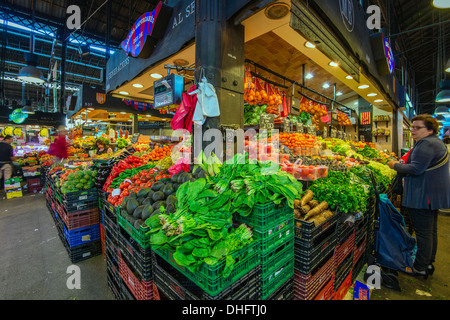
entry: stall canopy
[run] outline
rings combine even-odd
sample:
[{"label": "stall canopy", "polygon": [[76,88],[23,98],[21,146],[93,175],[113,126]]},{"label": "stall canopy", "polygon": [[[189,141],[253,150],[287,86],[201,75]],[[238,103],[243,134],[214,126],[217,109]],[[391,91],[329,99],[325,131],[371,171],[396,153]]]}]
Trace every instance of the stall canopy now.
[{"label": "stall canopy", "polygon": [[156,120],[172,118],[173,114],[161,114],[159,110],[153,109],[151,104],[139,102],[140,103],[135,103],[135,101],[118,98],[105,94],[102,87],[96,87],[88,85],[83,85],[77,93],[67,99],[67,105],[68,109],[67,116],[70,118],[77,114],[84,109],[97,110],[101,110],[107,113],[116,113],[125,112],[131,114],[138,114],[148,116],[150,116]]}]

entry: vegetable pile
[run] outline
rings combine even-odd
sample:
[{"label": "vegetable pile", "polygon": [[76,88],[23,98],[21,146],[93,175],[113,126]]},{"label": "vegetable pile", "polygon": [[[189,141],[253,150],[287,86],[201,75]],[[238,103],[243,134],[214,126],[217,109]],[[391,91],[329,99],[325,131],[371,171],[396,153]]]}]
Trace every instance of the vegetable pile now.
[{"label": "vegetable pile", "polygon": [[[161,214],[152,216],[144,222],[150,227],[151,236],[150,241],[154,249],[162,248],[174,251],[174,259],[177,264],[188,267],[193,273],[204,263],[211,265],[215,264],[225,259],[224,277],[230,274],[235,262],[232,253],[252,242],[252,232],[246,225],[242,224],[238,227],[233,226],[233,214],[247,216],[252,213],[253,207],[256,203],[266,203],[270,200],[280,205],[284,200],[293,208],[295,199],[301,189],[302,185],[290,175],[280,170],[280,166],[274,163],[249,162],[248,155],[237,154],[233,159],[233,164],[222,165],[219,171],[213,176],[207,175],[194,181],[188,181],[180,185],[176,193],[177,200],[174,213],[170,213],[161,208]],[[195,167],[194,173],[203,168]]]},{"label": "vegetable pile", "polygon": [[299,220],[303,220],[307,222],[313,222],[316,227],[321,224],[333,216],[336,213],[328,210],[329,207],[327,202],[323,201],[319,203],[319,201],[314,199],[314,192],[308,189],[305,193],[300,200],[295,200],[295,208],[294,210],[295,218]]}]

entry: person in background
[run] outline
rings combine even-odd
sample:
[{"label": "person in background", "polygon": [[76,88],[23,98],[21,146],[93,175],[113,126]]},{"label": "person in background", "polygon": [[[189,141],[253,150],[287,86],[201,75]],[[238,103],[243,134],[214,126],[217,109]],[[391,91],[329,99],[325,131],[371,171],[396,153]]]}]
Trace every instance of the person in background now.
[{"label": "person in background", "polygon": [[408,211],[416,234],[417,252],[413,267],[412,274],[422,276],[426,278],[434,272],[434,264],[437,248],[437,215],[439,209],[450,207],[450,174],[447,148],[437,136],[439,126],[437,120],[429,115],[424,114],[415,116],[412,120],[411,135],[415,143],[405,163],[401,163],[393,160],[388,162],[389,167],[400,173],[405,173],[402,204]]},{"label": "person in background", "polygon": [[5,181],[11,179],[13,172],[14,168],[12,163],[16,158],[13,153],[13,146],[12,148],[11,144],[13,141],[13,137],[9,135],[6,135],[2,141],[0,143],[0,180],[3,176]]},{"label": "person in background", "polygon": [[97,148],[96,155],[100,155],[108,153],[112,153],[113,152],[111,148],[109,147],[107,148],[105,141],[101,139],[98,139],[96,142]]},{"label": "person in background", "polygon": [[68,158],[68,147],[67,136],[68,132],[64,126],[59,126],[57,132],[57,136],[54,140],[54,141],[50,146],[48,152],[48,154],[52,155],[58,158],[60,162],[61,162]]}]

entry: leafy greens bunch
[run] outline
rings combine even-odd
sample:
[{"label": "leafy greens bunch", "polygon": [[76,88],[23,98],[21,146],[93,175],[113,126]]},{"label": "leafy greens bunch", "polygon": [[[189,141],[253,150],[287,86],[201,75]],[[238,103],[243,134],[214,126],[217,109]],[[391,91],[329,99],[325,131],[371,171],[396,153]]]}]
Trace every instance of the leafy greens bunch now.
[{"label": "leafy greens bunch", "polygon": [[174,258],[177,264],[188,267],[193,273],[204,263],[213,265],[225,259],[224,277],[228,276],[233,268],[235,262],[232,253],[253,242],[251,229],[243,223],[238,228],[233,227],[233,213],[247,216],[251,214],[255,204],[272,201],[277,204],[281,204],[285,200],[292,209],[294,205],[294,200],[302,189],[302,185],[288,173],[281,171],[279,165],[271,162],[264,163],[254,160],[249,160],[247,154],[236,154],[231,164],[225,163],[215,175],[183,183],[178,189],[176,194],[177,198],[176,209],[175,213],[155,215],[147,219],[146,223],[150,228],[151,237],[150,241],[154,250],[159,248],[174,251]]}]

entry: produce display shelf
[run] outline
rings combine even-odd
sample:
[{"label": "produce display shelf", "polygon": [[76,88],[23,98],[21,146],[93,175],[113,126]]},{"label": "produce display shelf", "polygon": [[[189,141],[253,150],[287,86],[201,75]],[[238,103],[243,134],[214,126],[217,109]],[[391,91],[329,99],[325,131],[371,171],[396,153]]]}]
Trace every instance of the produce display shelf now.
[{"label": "produce display shelf", "polygon": [[234,252],[232,256],[235,260],[235,264],[231,273],[228,277],[224,277],[222,273],[225,267],[225,260],[222,260],[211,266],[204,263],[200,266],[199,270],[195,272],[190,271],[187,267],[179,266],[174,260],[172,251],[160,249],[154,250],[155,254],[155,262],[157,265],[161,258],[168,262],[182,273],[193,282],[207,292],[210,296],[215,296],[221,292],[238,279],[255,267],[260,263],[259,252],[259,241],[255,241],[241,249]]},{"label": "produce display shelf", "polygon": [[126,260],[128,266],[129,265],[138,273],[139,277],[145,281],[150,281],[153,279],[152,264],[152,251],[150,247],[145,249],[143,248],[137,243],[124,231],[120,230],[118,233],[118,247],[122,256],[122,259]]},{"label": "produce display shelf", "polygon": [[138,242],[141,247],[145,249],[150,247],[150,233],[149,235],[150,228],[148,227],[144,227],[141,225],[138,230],[121,215],[120,210],[120,206],[118,206],[116,211],[117,221],[117,222],[121,228],[122,227],[132,238]]},{"label": "produce display shelf", "polygon": [[355,241],[353,266],[354,264],[355,266],[358,261],[363,255],[366,249],[367,237],[367,235],[365,235],[357,242]]},{"label": "produce display shelf", "polygon": [[129,265],[127,265],[122,256],[119,249],[119,273],[121,278],[126,285],[129,289],[136,300],[153,300],[153,281],[144,281],[143,279],[139,279],[136,275],[134,271]]},{"label": "produce display shelf", "polygon": [[213,296],[209,295],[207,292],[197,285],[178,270],[167,262],[163,260],[154,265],[155,284],[164,294],[174,300],[259,300],[260,294],[259,284],[260,282],[260,267],[258,265],[242,276],[218,294]]},{"label": "produce display shelf", "polygon": [[290,278],[294,275],[294,262],[291,258],[287,263],[271,273],[271,274],[261,279],[261,300],[265,300]]}]

